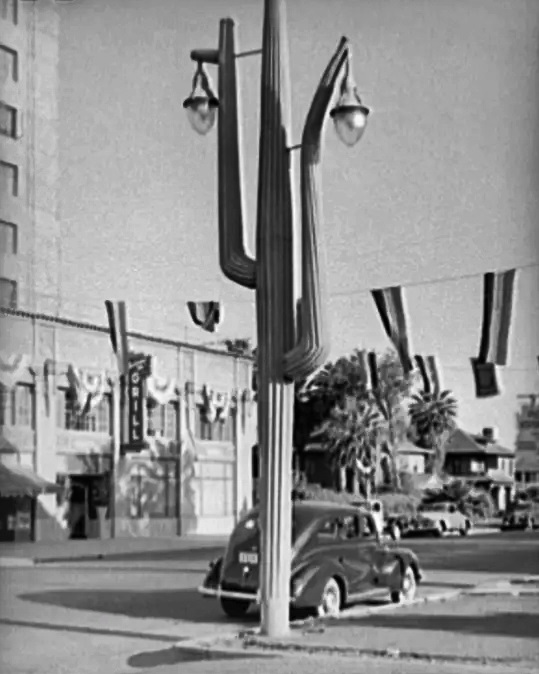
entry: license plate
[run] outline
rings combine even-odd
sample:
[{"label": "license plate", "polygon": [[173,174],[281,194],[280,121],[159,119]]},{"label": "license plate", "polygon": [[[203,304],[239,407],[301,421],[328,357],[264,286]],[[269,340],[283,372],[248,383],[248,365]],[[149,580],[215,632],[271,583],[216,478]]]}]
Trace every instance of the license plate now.
[{"label": "license plate", "polygon": [[255,565],[258,564],[258,553],[250,552],[239,552],[239,562],[243,564],[251,564]]}]

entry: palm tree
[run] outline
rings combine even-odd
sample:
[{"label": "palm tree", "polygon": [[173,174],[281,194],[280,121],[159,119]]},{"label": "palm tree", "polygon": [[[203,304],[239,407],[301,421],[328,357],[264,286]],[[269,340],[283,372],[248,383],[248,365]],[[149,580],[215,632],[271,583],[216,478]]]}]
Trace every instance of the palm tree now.
[{"label": "palm tree", "polygon": [[450,390],[445,390],[433,393],[422,391],[413,395],[411,403],[408,410],[411,423],[423,446],[434,450],[434,459],[429,471],[437,475],[442,471],[444,462],[443,445],[443,435],[452,430],[456,427],[457,403]]},{"label": "palm tree", "polygon": [[345,405],[339,405],[335,406],[321,428],[327,443],[328,448],[339,471],[341,491],[346,489],[346,470],[352,470],[355,476],[354,485],[354,493],[361,486],[365,498],[369,498],[374,474],[376,458],[376,450],[381,421],[379,413],[362,400],[349,399]]}]

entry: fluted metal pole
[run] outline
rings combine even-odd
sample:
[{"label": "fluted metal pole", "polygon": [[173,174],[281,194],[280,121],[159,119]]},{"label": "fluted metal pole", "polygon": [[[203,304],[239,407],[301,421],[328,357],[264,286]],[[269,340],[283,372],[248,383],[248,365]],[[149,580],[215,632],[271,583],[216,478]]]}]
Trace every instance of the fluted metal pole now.
[{"label": "fluted metal pole", "polygon": [[294,273],[296,269],[294,246],[292,190],[289,147],[290,111],[290,91],[285,10],[284,3],[279,0],[266,0],[263,27],[258,199],[256,246],[257,274],[258,376],[258,428],[261,463],[260,519],[261,523],[261,630],[264,635],[283,636],[289,631],[289,620],[291,549],[291,486],[293,410],[293,380],[285,378],[284,355],[295,345],[295,316]]}]

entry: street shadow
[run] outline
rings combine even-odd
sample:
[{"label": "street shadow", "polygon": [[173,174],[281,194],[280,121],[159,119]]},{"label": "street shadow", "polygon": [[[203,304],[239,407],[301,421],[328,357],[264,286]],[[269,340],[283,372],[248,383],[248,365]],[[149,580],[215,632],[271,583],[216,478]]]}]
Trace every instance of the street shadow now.
[{"label": "street shadow", "polygon": [[[137,618],[169,619],[194,623],[225,623],[230,622],[222,612],[218,602],[203,598],[195,589],[150,590],[77,589],[56,590],[23,594],[18,597],[25,601],[56,606],[70,609],[127,616]],[[255,611],[248,613],[242,621],[246,623],[256,622],[257,618]]]},{"label": "street shadow", "polygon": [[[184,650],[173,646],[173,647],[152,651],[147,651],[141,652],[129,657],[127,661],[128,666],[135,668],[141,668],[148,669],[157,667],[182,663],[193,663],[208,660],[207,653],[192,651],[188,649]],[[258,659],[270,657],[276,657],[271,654],[266,654],[262,655],[253,653],[240,654],[223,651],[219,652],[212,651],[211,661],[227,660]]]},{"label": "street shadow", "polygon": [[471,635],[511,637],[536,639],[539,632],[539,614],[535,613],[497,612],[492,614],[482,615],[415,615],[403,614],[368,616],[361,618],[341,619],[337,621],[327,623],[327,628],[349,626],[362,627],[378,627],[388,629],[403,629],[433,631],[447,631]]}]

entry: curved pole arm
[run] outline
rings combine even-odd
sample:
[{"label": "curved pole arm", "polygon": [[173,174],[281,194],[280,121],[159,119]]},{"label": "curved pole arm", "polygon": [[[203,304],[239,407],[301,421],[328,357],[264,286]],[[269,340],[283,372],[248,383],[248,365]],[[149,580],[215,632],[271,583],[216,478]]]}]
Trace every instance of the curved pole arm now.
[{"label": "curved pole arm", "polygon": [[246,252],[244,226],[240,158],[240,138],[238,120],[238,102],[234,36],[234,23],[232,19],[225,19],[220,22],[218,92],[219,100],[218,137],[218,205],[220,266],[225,276],[232,281],[247,288],[254,289],[256,285],[256,261]]},{"label": "curved pole arm", "polygon": [[347,38],[342,38],[322,77],[314,97],[306,120],[302,138],[301,157],[301,189],[302,223],[301,248],[302,254],[302,287],[298,310],[298,341],[295,347],[284,355],[284,364],[286,375],[293,379],[306,377],[315,372],[326,361],[329,354],[330,343],[326,312],[327,300],[322,258],[321,225],[322,216],[320,177],[321,148],[324,130],[328,115],[328,110],[334,95],[337,83],[341,76],[349,56],[349,44]]}]

